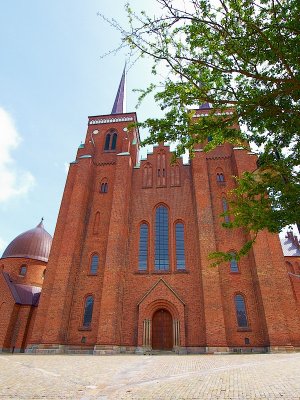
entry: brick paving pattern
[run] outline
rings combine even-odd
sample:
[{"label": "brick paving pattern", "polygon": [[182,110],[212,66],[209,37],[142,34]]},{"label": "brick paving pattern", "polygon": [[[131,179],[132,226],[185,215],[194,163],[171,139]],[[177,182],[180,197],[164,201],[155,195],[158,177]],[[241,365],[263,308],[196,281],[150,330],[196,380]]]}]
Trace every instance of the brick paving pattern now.
[{"label": "brick paving pattern", "polygon": [[182,356],[164,355],[142,356],[127,355],[94,357],[76,355],[72,356],[60,355],[55,356],[17,355],[11,355],[2,353],[0,357],[0,399],[16,399],[25,400],[48,399],[104,400],[115,399],[140,399],[163,400],[195,399],[208,400],[223,399],[242,400],[263,399],[267,400],[280,399],[300,399],[300,353],[284,354],[229,355],[194,355]]}]

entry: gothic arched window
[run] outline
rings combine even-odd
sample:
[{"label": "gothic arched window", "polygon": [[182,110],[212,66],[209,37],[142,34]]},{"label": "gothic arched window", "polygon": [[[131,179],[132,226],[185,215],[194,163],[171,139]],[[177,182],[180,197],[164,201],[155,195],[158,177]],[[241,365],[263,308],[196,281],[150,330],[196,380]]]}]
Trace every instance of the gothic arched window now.
[{"label": "gothic arched window", "polygon": [[93,296],[90,296],[86,297],[84,308],[83,325],[85,327],[90,327],[92,319],[93,307],[94,301]]},{"label": "gothic arched window", "polygon": [[[225,197],[222,197],[222,205],[223,213],[227,213],[228,212],[228,205],[227,201]],[[224,214],[224,219],[225,223],[229,223],[230,221],[229,215],[227,214],[225,216]]]},{"label": "gothic arched window", "polygon": [[100,186],[100,192],[103,193],[107,193],[108,191],[108,182],[106,178],[104,178],[101,183]]},{"label": "gothic arched window", "polygon": [[148,224],[144,223],[140,225],[140,233],[139,252],[139,264],[138,269],[141,270],[147,270],[148,256]]},{"label": "gothic arched window", "polygon": [[94,254],[91,259],[90,268],[90,274],[97,274],[99,262],[99,258],[98,254]]},{"label": "gothic arched window", "polygon": [[116,149],[117,137],[117,133],[114,133],[112,139],[111,150],[115,150]]},{"label": "gothic arched window", "polygon": [[235,252],[231,252],[230,254],[232,258],[231,257],[230,264],[230,272],[239,272],[239,269],[238,264],[236,258],[236,254]]},{"label": "gothic arched window", "polygon": [[110,148],[110,140],[111,136],[109,132],[106,136],[105,141],[104,151],[105,150],[109,150]]},{"label": "gothic arched window", "polygon": [[248,322],[246,308],[245,303],[244,296],[240,294],[239,294],[235,296],[235,304],[237,319],[238,327],[239,327],[243,328],[248,327]]},{"label": "gothic arched window", "polygon": [[177,222],[175,226],[176,246],[176,268],[179,270],[185,269],[185,260],[184,239],[184,224],[180,222]]},{"label": "gothic arched window", "polygon": [[156,210],[155,223],[155,269],[160,270],[169,270],[169,238],[168,209],[164,206],[160,205]]}]

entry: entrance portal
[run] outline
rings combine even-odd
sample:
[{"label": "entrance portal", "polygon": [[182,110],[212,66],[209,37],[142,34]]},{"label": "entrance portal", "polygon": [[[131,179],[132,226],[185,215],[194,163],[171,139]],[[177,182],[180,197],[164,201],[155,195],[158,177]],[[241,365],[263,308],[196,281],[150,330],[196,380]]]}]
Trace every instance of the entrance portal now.
[{"label": "entrance portal", "polygon": [[160,309],[153,314],[152,327],[152,348],[156,350],[172,350],[173,346],[173,336],[172,317],[170,313],[165,309]]}]

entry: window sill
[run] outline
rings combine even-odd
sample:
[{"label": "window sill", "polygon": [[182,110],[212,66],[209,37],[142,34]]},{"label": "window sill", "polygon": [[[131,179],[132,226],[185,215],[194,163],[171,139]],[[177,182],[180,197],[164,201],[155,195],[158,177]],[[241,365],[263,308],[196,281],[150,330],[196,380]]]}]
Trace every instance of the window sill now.
[{"label": "window sill", "polygon": [[159,274],[157,275],[164,274],[170,274],[173,272],[169,270],[154,270],[150,272],[152,273],[150,274]]},{"label": "window sill", "polygon": [[77,329],[80,331],[90,331],[93,329],[90,327],[82,327],[84,326],[80,327]]},{"label": "window sill", "polygon": [[98,276],[98,273],[92,274],[93,273],[88,273],[87,276]]},{"label": "window sill", "polygon": [[229,271],[230,275],[241,275],[241,272],[239,271],[233,272],[235,271],[230,271],[230,273]]},{"label": "window sill", "polygon": [[252,329],[249,327],[240,327],[236,330],[239,332],[252,332]]},{"label": "window sill", "polygon": [[185,269],[177,270],[177,269],[173,272],[176,274],[189,274],[189,271],[186,269]]},{"label": "window sill", "polygon": [[171,273],[178,274],[187,274],[191,273],[189,271],[185,269],[186,270],[157,270],[149,271],[147,270],[135,271],[134,274],[139,275],[145,275],[152,274],[156,275],[167,274],[173,274]]}]

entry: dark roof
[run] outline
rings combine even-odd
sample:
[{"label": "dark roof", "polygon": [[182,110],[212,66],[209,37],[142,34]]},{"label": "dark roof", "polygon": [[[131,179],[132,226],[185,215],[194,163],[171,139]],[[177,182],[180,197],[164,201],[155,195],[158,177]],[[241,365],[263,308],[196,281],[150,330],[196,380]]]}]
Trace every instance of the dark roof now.
[{"label": "dark roof", "polygon": [[30,305],[37,306],[39,301],[41,291],[41,287],[31,286],[29,285],[17,284],[12,281],[8,273],[4,272],[2,272],[5,280],[11,292],[16,304],[25,305]]},{"label": "dark roof", "polygon": [[202,103],[199,108],[200,109],[210,109],[211,107],[209,103],[207,102],[203,103]]},{"label": "dark roof", "polygon": [[8,245],[3,254],[1,258],[11,258],[15,257],[24,258],[29,258],[47,262],[48,260],[52,242],[52,237],[44,228],[42,220],[35,228],[27,231],[23,233],[18,236]]},{"label": "dark roof", "polygon": [[122,75],[117,93],[114,104],[112,109],[111,114],[121,114],[126,111],[124,109],[125,91],[126,71],[126,64],[125,66]]},{"label": "dark roof", "polygon": [[294,232],[289,231],[287,232],[286,232],[285,236],[281,235],[280,234],[280,239],[283,252],[284,256],[291,256],[300,257],[300,246],[299,241],[297,236],[292,233]]}]

